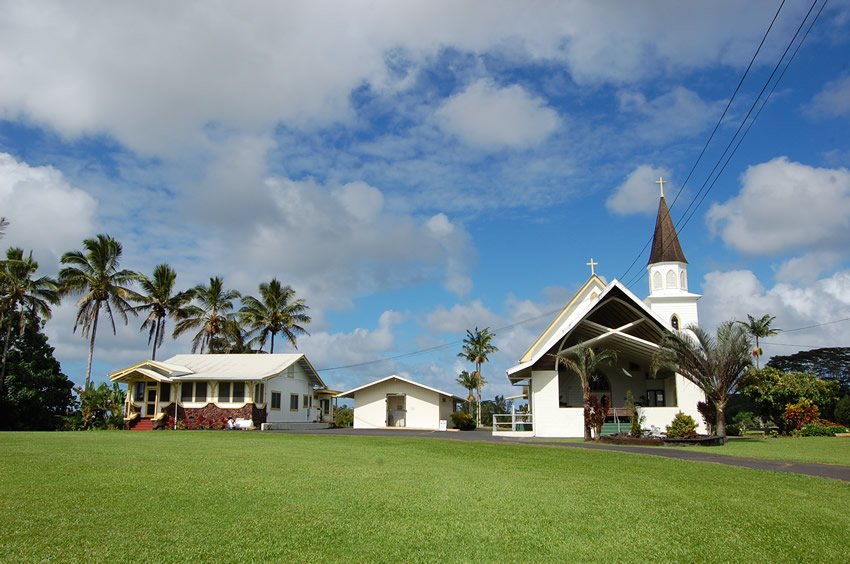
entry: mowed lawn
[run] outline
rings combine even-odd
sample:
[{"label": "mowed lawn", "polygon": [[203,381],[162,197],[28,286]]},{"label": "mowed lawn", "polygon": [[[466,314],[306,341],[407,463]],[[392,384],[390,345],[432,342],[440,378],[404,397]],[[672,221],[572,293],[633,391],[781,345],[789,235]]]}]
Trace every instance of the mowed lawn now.
[{"label": "mowed lawn", "polygon": [[178,562],[317,561],[659,561],[846,561],[850,523],[850,484],[831,480],[605,451],[408,438],[317,436],[212,431],[176,432],[0,433],[0,511],[0,558],[4,561],[174,561]]},{"label": "mowed lawn", "polygon": [[732,439],[722,447],[699,448],[701,452],[716,454],[763,459],[850,466],[850,437],[781,437],[783,438],[751,439]]}]

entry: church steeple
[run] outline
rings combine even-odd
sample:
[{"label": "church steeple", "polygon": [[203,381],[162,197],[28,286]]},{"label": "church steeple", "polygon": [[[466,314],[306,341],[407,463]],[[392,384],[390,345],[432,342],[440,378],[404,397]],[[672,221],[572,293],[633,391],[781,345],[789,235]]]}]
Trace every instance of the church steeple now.
[{"label": "church steeple", "polygon": [[646,300],[647,304],[663,318],[671,329],[683,329],[689,325],[698,323],[697,300],[701,296],[688,292],[687,263],[665,200],[663,189],[664,181],[662,177],[656,183],[662,186],[651,251],[647,266],[649,277],[649,285],[650,293]]}]

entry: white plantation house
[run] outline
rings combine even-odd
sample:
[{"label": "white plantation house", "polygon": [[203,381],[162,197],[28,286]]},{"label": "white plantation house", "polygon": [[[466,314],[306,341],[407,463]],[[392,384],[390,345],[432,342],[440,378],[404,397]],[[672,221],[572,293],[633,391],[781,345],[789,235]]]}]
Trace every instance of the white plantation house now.
[{"label": "white plantation house", "polygon": [[[699,422],[701,433],[706,431],[696,405],[706,397],[697,386],[678,374],[658,378],[651,371],[652,359],[665,333],[698,324],[697,295],[688,291],[687,264],[664,198],[662,189],[649,263],[649,296],[642,301],[617,280],[607,283],[594,273],[596,264],[591,258],[591,276],[507,374],[510,383],[521,387],[529,405],[528,415],[499,415],[493,433],[545,437],[584,437],[583,397],[579,379],[556,362],[556,358],[583,343],[596,347],[617,350],[618,365],[605,368],[591,386],[591,391],[599,399],[606,395],[612,408],[604,429],[613,432],[621,418],[627,418],[625,407],[626,395],[629,390],[640,407],[644,428],[658,427],[663,430],[680,410]],[[621,429],[628,431],[628,422]]]}]

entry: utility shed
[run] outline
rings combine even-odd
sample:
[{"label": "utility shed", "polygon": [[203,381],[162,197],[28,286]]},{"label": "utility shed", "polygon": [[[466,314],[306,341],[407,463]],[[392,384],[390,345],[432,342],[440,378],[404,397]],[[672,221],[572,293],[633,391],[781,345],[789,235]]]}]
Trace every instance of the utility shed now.
[{"label": "utility shed", "polygon": [[451,413],[459,409],[464,400],[457,396],[413,381],[396,375],[392,375],[339,394],[337,398],[352,398],[354,402],[354,418],[353,425],[355,429],[394,428],[406,428],[440,430],[440,420],[447,422],[447,426],[451,426]]}]

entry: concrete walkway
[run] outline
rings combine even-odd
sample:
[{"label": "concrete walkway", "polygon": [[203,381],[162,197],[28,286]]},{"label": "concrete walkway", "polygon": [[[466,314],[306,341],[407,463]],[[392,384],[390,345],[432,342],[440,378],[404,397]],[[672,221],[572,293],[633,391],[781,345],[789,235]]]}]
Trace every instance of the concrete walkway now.
[{"label": "concrete walkway", "polygon": [[528,438],[495,437],[488,431],[472,431],[468,432],[450,431],[443,432],[424,430],[402,429],[382,429],[356,430],[350,429],[339,429],[284,431],[265,431],[280,433],[343,436],[413,437],[465,441],[474,441],[509,444],[519,444],[563,448],[575,448],[597,450],[605,450],[664,457],[695,462],[712,463],[769,471],[802,474],[850,482],[850,466],[757,459],[715,454],[711,452],[712,447],[683,447],[671,448],[613,445],[578,442],[558,442],[546,439]]}]

